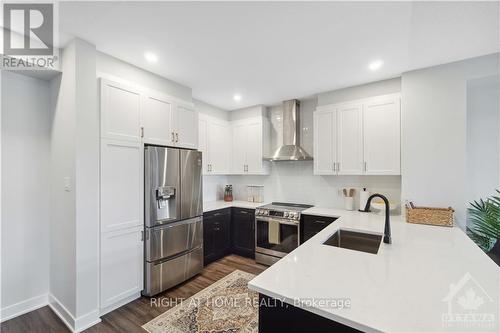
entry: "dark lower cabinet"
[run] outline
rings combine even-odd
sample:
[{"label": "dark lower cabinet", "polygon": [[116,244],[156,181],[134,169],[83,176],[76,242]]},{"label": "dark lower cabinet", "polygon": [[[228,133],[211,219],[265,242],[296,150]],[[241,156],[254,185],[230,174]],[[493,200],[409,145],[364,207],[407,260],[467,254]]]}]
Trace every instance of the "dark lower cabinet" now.
[{"label": "dark lower cabinet", "polygon": [[232,245],[231,249],[233,253],[250,258],[255,258],[255,210],[232,207],[231,229],[232,239]]},{"label": "dark lower cabinet", "polygon": [[204,256],[204,264],[206,265],[209,263],[221,258],[229,253],[231,241],[231,212],[229,208],[208,212],[203,214],[203,224]]},{"label": "dark lower cabinet", "polygon": [[259,293],[259,333],[268,333],[283,332],[292,333],[315,332],[362,332],[353,328],[329,319],[320,316],[305,310],[264,295]]},{"label": "dark lower cabinet", "polygon": [[338,218],[307,215],[302,215],[301,220],[300,237],[300,245],[318,233]]},{"label": "dark lower cabinet", "polygon": [[251,209],[235,208],[227,208],[204,213],[203,218],[204,263],[206,265],[221,258],[230,253],[236,254],[250,258],[254,258],[255,246],[255,210]]}]

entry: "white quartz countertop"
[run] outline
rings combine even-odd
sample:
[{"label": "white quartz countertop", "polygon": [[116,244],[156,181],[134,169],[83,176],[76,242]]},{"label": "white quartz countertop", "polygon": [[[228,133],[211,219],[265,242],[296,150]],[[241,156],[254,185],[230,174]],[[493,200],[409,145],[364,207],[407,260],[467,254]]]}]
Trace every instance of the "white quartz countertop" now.
[{"label": "white quartz countertop", "polygon": [[[482,331],[477,328],[460,328],[447,327],[442,319],[450,309],[453,315],[466,312],[456,299],[471,289],[485,302],[477,311],[481,313],[493,313],[496,319],[490,331],[499,332],[500,268],[488,257],[457,227],[452,228],[422,225],[408,224],[399,216],[391,216],[392,244],[381,244],[377,254],[370,254],[321,244],[340,228],[384,234],[384,217],[373,213],[350,212],[336,209],[313,207],[302,214],[340,217],[336,221],[262,273],[249,282],[249,288],[260,293],[276,298],[319,315],[361,330],[371,332],[431,332],[454,331]],[[459,287],[449,306],[444,299],[450,292],[451,283]],[[350,302],[350,307],[335,308],[334,300]]]},{"label": "white quartz countertop", "polygon": [[262,203],[243,201],[236,201],[228,202],[221,200],[217,200],[219,201],[204,202],[203,205],[203,212],[207,212],[225,208],[234,207],[242,208],[255,209],[255,208],[266,204],[267,203]]}]

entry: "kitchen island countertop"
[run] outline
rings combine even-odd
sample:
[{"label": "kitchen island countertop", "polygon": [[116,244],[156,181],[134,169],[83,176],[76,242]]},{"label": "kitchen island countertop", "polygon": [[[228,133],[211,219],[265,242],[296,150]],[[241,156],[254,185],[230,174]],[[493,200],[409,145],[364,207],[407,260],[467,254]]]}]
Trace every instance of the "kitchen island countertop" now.
[{"label": "kitchen island countertop", "polygon": [[[335,321],[363,331],[372,332],[420,332],[458,330],[445,324],[451,308],[451,316],[465,312],[452,296],[450,309],[446,297],[450,295],[452,284],[461,287],[456,296],[469,290],[468,284],[485,303],[479,312],[494,313],[495,319],[491,331],[498,331],[499,312],[500,268],[472,242],[460,228],[409,224],[399,216],[391,216],[392,244],[381,244],[377,255],[324,245],[325,241],[340,228],[383,234],[385,217],[371,213],[352,212],[336,209],[313,207],[303,212],[303,214],[338,217],[336,221],[249,282],[250,289]],[[317,302],[322,300],[349,300],[350,308],[335,308],[331,302]]]}]

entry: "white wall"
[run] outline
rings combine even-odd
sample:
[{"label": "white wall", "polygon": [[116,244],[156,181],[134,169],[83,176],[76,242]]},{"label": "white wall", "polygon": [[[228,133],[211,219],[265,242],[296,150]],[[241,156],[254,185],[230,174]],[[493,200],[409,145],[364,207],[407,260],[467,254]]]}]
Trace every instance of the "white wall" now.
[{"label": "white wall", "polygon": [[[53,104],[52,109],[51,146],[51,163],[50,168],[51,180],[50,213],[51,217],[50,236],[50,285],[51,301],[56,306],[60,303],[64,308],[60,311],[66,311],[73,315],[76,313],[76,262],[75,258],[76,228],[75,218],[76,214],[74,185],[75,173],[75,134],[76,118],[74,109],[76,72],[75,67],[76,48],[73,42],[63,50],[61,63],[63,74],[52,81]],[[65,191],[65,178],[71,187],[70,191]]]},{"label": "white wall", "polygon": [[227,111],[214,106],[199,100],[194,99],[193,102],[195,107],[199,112],[208,116],[228,121],[229,119],[229,114]]},{"label": "white wall", "polygon": [[191,88],[182,85],[158,75],[142,69],[116,58],[101,52],[97,52],[96,61],[96,65],[97,77],[104,77],[111,80],[124,82],[149,88],[188,101],[192,101],[192,93]]},{"label": "white wall", "polygon": [[500,75],[495,75],[484,78],[468,81],[467,86],[467,149],[466,153],[467,163],[467,201],[470,202],[496,194],[494,189],[500,189],[500,79]]},{"label": "white wall", "polygon": [[499,53],[410,72],[402,74],[402,198],[413,200],[416,205],[445,207],[452,206],[455,210],[456,222],[464,228],[467,202],[466,187],[466,131],[467,109],[467,81],[499,73]]},{"label": "white wall", "polygon": [[99,250],[98,246],[99,236],[98,202],[99,184],[99,116],[97,104],[97,87],[95,59],[95,47],[81,40],[75,39],[62,52],[62,77],[53,81],[53,106],[51,142],[51,197],[50,210],[51,214],[50,261],[50,290],[49,303],[71,329],[78,330],[99,321]]},{"label": "white wall", "polygon": [[401,90],[401,77],[373,82],[357,86],[340,89],[338,90],[321,93],[317,96],[319,106],[333,104],[375,96],[395,93],[399,93]]},{"label": "white wall", "polygon": [[49,285],[49,167],[49,137],[50,133],[49,110],[49,86],[48,82],[17,74],[2,72],[2,102],[1,106],[2,128],[2,181],[1,186],[2,196],[1,235],[2,259],[1,272],[2,276],[1,295],[2,320],[38,306],[46,304]]},{"label": "white wall", "polygon": [[100,118],[97,95],[96,64],[96,51],[95,46],[77,39],[76,44],[76,54],[75,109],[76,115],[75,148],[76,155],[75,174],[76,216],[76,287],[76,319],[82,321],[74,323],[76,327],[85,326],[99,318],[99,241],[100,237],[99,214],[99,155],[100,147],[99,142]]}]

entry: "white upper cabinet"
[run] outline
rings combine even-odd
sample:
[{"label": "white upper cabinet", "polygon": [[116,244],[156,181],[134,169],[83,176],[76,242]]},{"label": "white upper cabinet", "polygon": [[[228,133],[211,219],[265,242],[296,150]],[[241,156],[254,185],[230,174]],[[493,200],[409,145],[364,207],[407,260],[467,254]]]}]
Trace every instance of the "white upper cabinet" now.
[{"label": "white upper cabinet", "polygon": [[314,113],[314,174],[321,175],[331,175],[336,173],[337,149],[337,138],[335,128],[336,130],[337,115],[335,109],[331,110],[318,111]]},{"label": "white upper cabinet", "polygon": [[194,108],[194,107],[176,103],[176,108],[175,116],[176,120],[176,128],[175,133],[176,145],[180,147],[191,149],[196,149],[198,146],[198,113]]},{"label": "white upper cabinet", "polygon": [[144,143],[192,149],[198,148],[198,113],[190,103],[185,103],[177,101],[176,99],[164,94],[147,91],[145,93],[143,109],[141,120],[143,139]]},{"label": "white upper cabinet", "polygon": [[212,174],[227,174],[229,171],[229,150],[228,148],[229,144],[228,139],[230,136],[230,129],[228,124],[221,123],[217,122],[210,122],[208,128],[208,139],[209,173]]},{"label": "white upper cabinet", "polygon": [[247,143],[246,146],[246,173],[257,174],[261,173],[265,173],[264,166],[265,162],[263,160],[263,145],[262,141],[263,135],[263,128],[262,121],[252,121],[254,122],[249,122],[246,126]]},{"label": "white upper cabinet", "polygon": [[338,141],[337,164],[337,174],[342,175],[358,175],[363,173],[363,151],[362,120],[362,104],[346,104],[337,108],[337,137]]},{"label": "white upper cabinet", "polygon": [[365,104],[363,116],[364,140],[364,148],[365,174],[372,175],[400,175],[400,100],[399,96],[390,96],[376,99],[370,101]]},{"label": "white upper cabinet", "polygon": [[112,139],[123,140],[137,142],[141,141],[140,134],[141,94],[138,89],[122,84],[110,81],[105,79],[101,79],[101,137]]},{"label": "white upper cabinet", "polygon": [[198,143],[199,149],[203,154],[203,172],[205,175],[218,174],[268,174],[269,170],[268,165],[263,159],[267,151],[267,145],[269,138],[266,134],[269,129],[265,119],[260,117],[249,118],[230,122],[228,121],[204,115],[200,115],[198,124],[199,138]]},{"label": "white upper cabinet", "polygon": [[198,148],[198,113],[191,102],[183,101],[168,95],[148,89],[128,86],[105,79],[101,79],[101,137],[110,139],[131,141],[159,145],[193,149]]},{"label": "white upper cabinet", "polygon": [[237,174],[242,174],[246,172],[246,156],[248,136],[247,131],[247,125],[243,123],[233,125],[231,129],[232,133],[231,148],[232,148],[231,155],[231,172]]},{"label": "white upper cabinet", "polygon": [[267,121],[264,117],[257,117],[232,122],[232,136],[231,141],[232,145],[231,154],[231,174],[269,174],[268,162],[262,160],[267,152],[266,150],[269,139]]},{"label": "white upper cabinet", "polygon": [[314,174],[321,175],[400,175],[400,94],[394,94],[375,97],[347,103],[319,107],[314,114]]},{"label": "white upper cabinet", "polygon": [[230,130],[229,123],[226,121],[214,118],[208,116],[200,115],[198,124],[199,132],[198,149],[202,152],[203,170],[203,174],[207,175],[214,174],[225,174],[229,173],[229,164],[230,144],[229,140],[230,136]]},{"label": "white upper cabinet", "polygon": [[173,127],[173,106],[171,102],[161,96],[157,96],[149,94],[144,97],[143,111],[141,114],[141,120],[143,139],[145,143],[169,146],[175,144],[175,139]]}]

